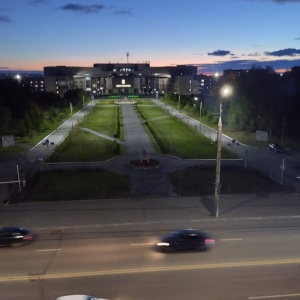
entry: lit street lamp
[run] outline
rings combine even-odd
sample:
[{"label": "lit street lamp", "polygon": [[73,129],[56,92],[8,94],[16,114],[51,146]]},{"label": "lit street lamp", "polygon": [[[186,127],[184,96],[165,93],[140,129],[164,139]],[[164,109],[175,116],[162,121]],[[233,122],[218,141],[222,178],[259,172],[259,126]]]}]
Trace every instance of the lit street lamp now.
[{"label": "lit street lamp", "polygon": [[[219,215],[219,202],[221,186],[220,178],[221,164],[221,157],[222,137],[222,104],[220,99],[220,106],[219,117],[217,135],[217,147],[216,168],[215,189],[215,216],[218,217]],[[228,87],[224,87],[221,91],[221,97],[227,97],[231,94],[231,89]]]},{"label": "lit street lamp", "polygon": [[[201,100],[199,106],[200,120],[200,129],[201,131],[201,127],[202,123],[201,121],[202,113],[202,102]],[[198,101],[198,97],[193,98],[197,101]]]},{"label": "lit street lamp", "polygon": [[101,97],[103,101],[103,87],[100,87],[101,93]]}]

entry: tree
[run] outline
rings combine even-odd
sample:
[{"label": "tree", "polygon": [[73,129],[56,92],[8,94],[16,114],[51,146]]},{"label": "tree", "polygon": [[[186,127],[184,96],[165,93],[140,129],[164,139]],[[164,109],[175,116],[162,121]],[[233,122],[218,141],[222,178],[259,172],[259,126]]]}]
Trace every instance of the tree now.
[{"label": "tree", "polygon": [[245,97],[234,97],[230,103],[229,108],[228,114],[227,118],[229,126],[235,129],[248,131],[252,131],[254,130],[253,126],[254,126],[252,111],[253,111],[251,104]]}]

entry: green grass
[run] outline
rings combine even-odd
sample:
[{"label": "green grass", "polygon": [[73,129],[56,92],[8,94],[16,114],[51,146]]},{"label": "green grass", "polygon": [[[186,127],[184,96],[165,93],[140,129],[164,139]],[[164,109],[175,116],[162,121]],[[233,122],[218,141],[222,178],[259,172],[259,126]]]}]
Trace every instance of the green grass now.
[{"label": "green grass", "polygon": [[[177,119],[176,117],[170,115],[159,107],[155,106],[144,106],[140,105],[139,108],[150,124],[158,133],[164,143],[169,145],[171,150],[169,154],[185,159],[185,158],[196,159],[211,159],[215,158],[217,149],[216,150],[217,145],[208,138],[201,134],[194,128]],[[237,158],[235,155],[224,148],[222,151],[222,158]]]},{"label": "green grass", "polygon": [[[232,130],[225,125],[227,124],[223,124],[223,128],[222,130],[224,134],[242,143],[250,146],[259,147],[265,147],[271,143],[277,143],[282,144],[282,136],[269,136],[268,141],[266,142],[256,140],[256,132],[249,132],[234,130]],[[283,143],[284,147],[291,149],[295,151],[300,151],[300,139],[294,137],[284,136]],[[187,111],[183,106],[179,109],[185,114],[199,121],[200,121],[199,111],[193,112],[195,111]],[[213,122],[206,116],[201,116],[201,122],[206,125],[216,130],[217,130],[217,123]],[[162,102],[178,110],[178,106],[175,102],[171,101],[167,101],[167,102],[163,100]]]},{"label": "green grass", "polygon": [[[68,137],[45,162],[77,162],[102,161],[114,157],[122,155],[125,153],[125,147],[120,144],[120,152],[117,151],[117,143],[113,141],[103,138],[83,130],[81,128],[87,128],[99,133],[105,134],[113,138],[116,132],[117,106],[115,105],[99,105],[93,109],[93,111],[77,126],[71,131]],[[121,133],[123,136],[123,131]]]},{"label": "green grass", "polygon": [[119,153],[116,152],[116,143],[97,136],[88,132],[78,129],[78,132],[75,128],[69,135],[67,139],[56,149],[50,157],[46,159],[46,162],[83,162],[100,161],[104,161],[110,158],[115,157],[122,155],[125,151],[124,146],[120,146],[121,152]]},{"label": "green grass", "polygon": [[113,137],[116,130],[117,106],[115,105],[98,105],[92,110],[84,120],[80,123],[80,127],[85,127],[103,134],[109,135],[109,136]]},{"label": "green grass", "polygon": [[[45,171],[36,173],[34,177],[29,180],[27,187],[23,192],[12,202],[39,202],[79,200],[128,198],[130,194],[130,181],[128,177],[124,175],[120,175],[104,170],[99,169],[87,170],[83,170]],[[255,169],[230,166],[225,166],[221,168],[221,194],[266,193],[287,191],[284,187],[279,184]],[[189,167],[183,170],[175,172],[169,175],[171,180],[177,191],[182,197],[211,195],[214,194],[215,167]]]},{"label": "green grass", "polygon": [[28,187],[24,191],[23,196],[14,200],[21,202],[38,202],[76,200],[101,199],[128,198],[129,194],[129,181],[127,176],[115,174],[115,173],[100,169],[98,170],[83,170],[45,171],[36,173],[34,177],[30,180]]},{"label": "green grass", "polygon": [[[4,148],[0,147],[0,158],[21,153],[25,151],[27,151],[32,148],[54,131],[66,121],[65,119],[63,120],[55,120],[52,124],[51,122],[47,122],[47,126],[48,126],[47,130],[45,130],[41,132],[39,132],[32,136],[28,136],[22,137],[15,135],[14,134],[14,139],[15,145],[10,147]],[[74,115],[80,109],[76,108],[72,110]],[[70,114],[65,117],[70,119],[71,115]]]},{"label": "green grass", "polygon": [[[280,192],[286,190],[283,186],[273,180],[256,169],[231,166],[225,166],[221,168],[221,194],[231,194],[254,193],[261,193]],[[209,167],[190,167],[183,170],[176,172],[171,175],[171,179],[178,192],[183,196],[209,195],[214,193],[215,185],[214,187],[215,177],[215,168]]]}]

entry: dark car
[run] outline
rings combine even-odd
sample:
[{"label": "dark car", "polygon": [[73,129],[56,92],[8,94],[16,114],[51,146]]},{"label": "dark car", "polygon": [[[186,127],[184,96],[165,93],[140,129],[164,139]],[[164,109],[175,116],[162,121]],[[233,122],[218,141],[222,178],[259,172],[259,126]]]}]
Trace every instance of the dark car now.
[{"label": "dark car", "polygon": [[284,149],[282,145],[278,144],[269,144],[268,147],[269,150],[272,151],[276,152],[277,153],[284,153]]},{"label": "dark car", "polygon": [[205,251],[211,248],[215,244],[215,240],[210,237],[205,233],[201,231],[194,229],[181,229],[183,230],[178,230],[164,236],[160,240],[156,245],[157,250],[163,252],[187,251]]},{"label": "dark car", "polygon": [[32,234],[30,230],[24,227],[2,227],[4,228],[0,228],[0,246],[17,246],[31,242],[33,238]]}]

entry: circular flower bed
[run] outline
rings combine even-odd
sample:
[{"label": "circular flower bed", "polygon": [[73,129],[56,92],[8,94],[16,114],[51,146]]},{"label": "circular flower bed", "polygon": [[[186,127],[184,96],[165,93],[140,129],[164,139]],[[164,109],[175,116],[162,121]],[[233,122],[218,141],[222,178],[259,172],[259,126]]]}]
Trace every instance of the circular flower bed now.
[{"label": "circular flower bed", "polygon": [[155,169],[160,167],[161,166],[159,161],[154,159],[149,159],[145,160],[131,160],[130,162],[130,166],[134,169]]}]

